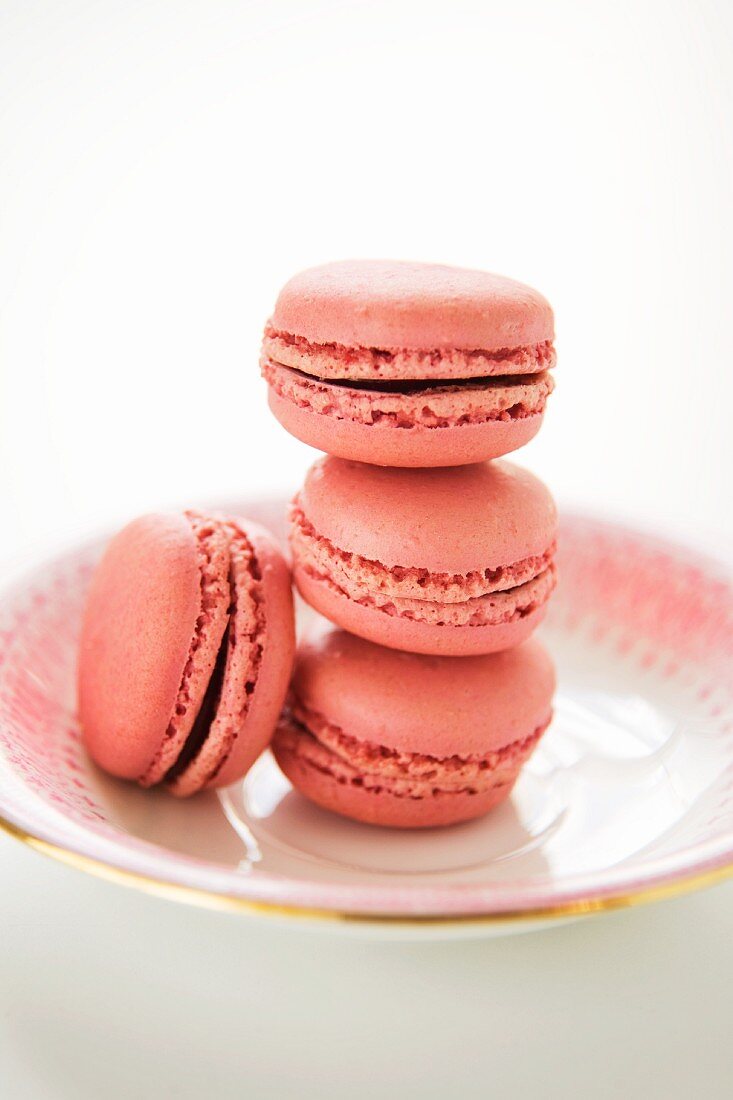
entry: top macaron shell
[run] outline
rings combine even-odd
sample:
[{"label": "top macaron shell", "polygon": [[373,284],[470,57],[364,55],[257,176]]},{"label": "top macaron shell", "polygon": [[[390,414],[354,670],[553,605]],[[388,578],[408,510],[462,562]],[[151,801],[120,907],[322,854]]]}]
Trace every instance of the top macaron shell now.
[{"label": "top macaron shell", "polygon": [[498,568],[547,551],[556,536],[557,518],[555,503],[544,484],[529,471],[506,461],[437,469],[400,470],[341,460],[328,456],[311,465],[299,497],[301,508],[318,533],[343,551],[356,553],[390,568],[407,566],[423,568],[437,573],[465,574],[477,569]]},{"label": "top macaron shell", "polygon": [[[433,264],[378,260],[353,260],[326,264],[299,273],[284,286],[277,300],[271,323],[273,327],[316,343],[383,349],[406,348],[421,350],[456,348],[495,351],[554,340],[554,315],[548,302],[539,292],[515,280],[482,271]],[[412,377],[426,377],[422,369]],[[452,377],[442,372],[438,377]]]},{"label": "top macaron shell", "polygon": [[299,649],[291,688],[298,701],[356,739],[400,752],[426,754],[437,758],[483,756],[525,738],[548,721],[555,684],[554,666],[545,648],[533,638],[515,648],[490,656],[445,657],[418,655],[380,647],[343,631],[328,631]]},{"label": "top macaron shell", "polygon": [[490,273],[431,264],[366,260],[328,264],[299,273],[282,289],[264,333],[260,366],[268,387],[268,404],[278,420],[293,436],[326,453],[352,460],[397,467],[438,467],[473,463],[499,457],[528,443],[539,430],[553,385],[550,369],[555,363],[553,313],[543,296],[524,284]]},{"label": "top macaron shell", "polygon": [[[164,733],[174,710],[199,611],[201,579],[193,530],[182,515],[148,515],[130,524],[113,539],[93,577],[89,591],[80,644],[79,665],[79,711],[87,745],[97,763],[113,775],[136,779],[147,771],[159,750]],[[211,674],[222,635],[218,631],[205,664]],[[133,638],[135,660],[130,660]]]}]

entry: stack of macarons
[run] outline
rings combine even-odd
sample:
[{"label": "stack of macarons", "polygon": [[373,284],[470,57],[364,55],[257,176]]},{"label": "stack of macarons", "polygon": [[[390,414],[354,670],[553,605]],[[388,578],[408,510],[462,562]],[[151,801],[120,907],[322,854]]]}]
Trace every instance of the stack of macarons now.
[{"label": "stack of macarons", "polygon": [[339,629],[299,648],[288,700],[273,741],[274,756],[295,787],[324,808],[370,823],[407,827],[441,825],[479,816],[505,797],[550,720],[554,678],[551,660],[538,642],[527,640],[543,617],[555,583],[556,508],[547,489],[535,476],[500,457],[530,441],[541,425],[555,361],[553,314],[545,298],[524,284],[486,273],[425,264],[365,261],[330,264],[303,272],[284,286],[265,331],[261,361],[272,411],[289,433],[326,452],[310,469],[292,504],[290,537],[295,585],[303,599]]},{"label": "stack of macarons", "polygon": [[544,614],[555,583],[556,511],[546,487],[532,474],[500,458],[537,434],[552,387],[553,315],[545,298],[523,284],[485,273],[424,264],[364,261],[331,264],[302,273],[284,286],[265,331],[261,363],[274,415],[289,432],[327,454],[313,464],[289,511],[292,575],[301,597],[333,625],[296,649],[290,566],[269,532],[239,516],[190,512],[137,519],[112,540],[91,582],[81,634],[78,685],[79,712],[85,743],[95,762],[114,775],[184,796],[239,780],[269,743],[282,770],[301,793],[328,810],[372,824],[402,827],[445,825],[479,816],[504,799],[551,719],[554,673],[548,653],[530,636]]}]

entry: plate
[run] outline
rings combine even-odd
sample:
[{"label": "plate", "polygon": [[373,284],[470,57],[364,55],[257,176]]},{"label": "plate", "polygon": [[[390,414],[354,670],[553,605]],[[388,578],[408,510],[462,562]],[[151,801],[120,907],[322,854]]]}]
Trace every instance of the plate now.
[{"label": "plate", "polygon": [[[507,802],[479,821],[440,830],[402,832],[349,822],[311,805],[292,790],[267,752],[241,784],[185,801],[108,778],[86,758],[75,714],[75,652],[84,595],[100,545],[85,547],[46,564],[5,595],[0,614],[0,817],[6,829],[38,849],[83,869],[168,897],[254,914],[293,918],[385,935],[430,936],[497,934],[661,897],[716,881],[733,871],[733,592],[725,569],[685,549],[586,515],[562,515],[559,545],[560,582],[542,633],[557,662],[559,681],[554,720]],[[259,502],[239,509],[282,533],[284,504]],[[314,614],[300,606],[299,630],[312,629]]]}]

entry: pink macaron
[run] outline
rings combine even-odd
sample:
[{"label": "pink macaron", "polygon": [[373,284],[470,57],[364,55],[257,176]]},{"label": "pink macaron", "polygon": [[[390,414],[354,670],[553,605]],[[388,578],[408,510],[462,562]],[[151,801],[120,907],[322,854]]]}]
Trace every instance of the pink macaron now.
[{"label": "pink macaron", "polygon": [[553,311],[543,296],[524,284],[497,275],[439,265],[388,261],[347,261],[312,268],[297,275],[282,289],[264,337],[260,369],[268,384],[270,408],[280,422],[294,437],[337,457],[388,466],[431,467],[473,463],[497,457],[523,446],[538,432],[553,383],[548,371],[555,363]]},{"label": "pink macaron", "polygon": [[327,457],[314,463],[291,507],[291,541],[296,585],[304,599],[333,623],[375,643],[412,652],[456,656],[495,652],[521,643],[540,622],[555,584],[554,558],[557,520],[554,503],[544,484],[527,471],[503,461],[430,470],[386,468]]},{"label": "pink macaron", "polygon": [[182,797],[206,788],[224,786],[242,777],[269,742],[286,694],[294,653],[294,617],[289,569],[276,542],[264,529],[245,519],[188,512],[174,515],[149,515],[132,522],[111,541],[91,581],[80,640],[78,679],[79,714],[85,743],[92,758],[107,772],[147,786],[161,784]]},{"label": "pink macaron", "polygon": [[535,639],[500,654],[462,658],[422,656],[385,649],[341,631],[331,631],[317,641],[303,646],[298,653],[289,701],[273,741],[273,752],[283,772],[298,790],[323,808],[367,823],[407,828],[446,825],[480,816],[508,796],[519,773],[550,721],[555,679],[552,663],[545,649]]}]

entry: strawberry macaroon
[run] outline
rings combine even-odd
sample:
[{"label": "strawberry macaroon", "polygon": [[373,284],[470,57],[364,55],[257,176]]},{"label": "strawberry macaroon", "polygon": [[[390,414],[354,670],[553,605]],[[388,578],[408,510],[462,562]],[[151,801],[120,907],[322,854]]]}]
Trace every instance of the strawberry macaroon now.
[{"label": "strawberry macaroon", "polygon": [[529,759],[551,719],[555,676],[552,661],[544,648],[534,639],[501,654],[460,658],[423,656],[385,649],[336,629],[299,648],[289,701],[273,741],[273,750],[280,767],[298,791],[325,809],[366,823],[405,828],[447,825],[482,815],[508,797],[524,763]]},{"label": "strawberry macaroon", "polygon": [[332,263],[296,274],[282,289],[264,335],[260,368],[268,384],[270,409],[292,435],[316,448],[339,457],[388,466],[427,467],[473,463],[503,455],[526,444],[539,430],[553,382],[549,371],[555,364],[553,312],[543,295],[522,283],[486,272],[431,264],[369,260]]},{"label": "strawberry macaroon", "polygon": [[237,517],[190,512],[144,516],[131,523],[112,539],[91,581],[80,640],[78,679],[79,717],[89,754],[106,771],[146,786],[162,785],[182,797],[206,788],[224,786],[242,777],[269,742],[286,694],[294,652],[294,617],[289,569],[275,540],[256,523]]},{"label": "strawberry macaroon", "polygon": [[291,507],[291,540],[295,583],[306,602],[338,626],[385,646],[420,653],[457,656],[495,652],[521,643],[542,620],[555,584],[556,509],[550,493],[539,479],[520,467],[501,460],[481,464],[428,470],[389,468],[347,461],[329,456],[314,463]]}]

